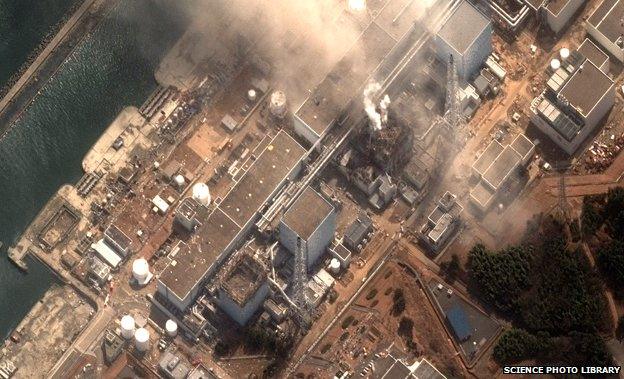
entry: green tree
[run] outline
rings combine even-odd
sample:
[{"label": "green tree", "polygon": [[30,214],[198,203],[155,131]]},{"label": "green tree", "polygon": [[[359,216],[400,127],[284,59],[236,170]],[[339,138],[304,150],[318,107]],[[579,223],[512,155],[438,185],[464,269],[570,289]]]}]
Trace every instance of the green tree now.
[{"label": "green tree", "polygon": [[617,240],[613,240],[605,246],[598,250],[597,257],[598,266],[610,285],[615,289],[621,290],[624,283],[624,241]]}]

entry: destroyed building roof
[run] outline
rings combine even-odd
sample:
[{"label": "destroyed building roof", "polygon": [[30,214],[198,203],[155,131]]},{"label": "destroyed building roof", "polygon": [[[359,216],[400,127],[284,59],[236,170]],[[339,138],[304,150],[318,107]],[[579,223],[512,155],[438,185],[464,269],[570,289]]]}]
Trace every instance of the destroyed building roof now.
[{"label": "destroyed building roof", "polygon": [[624,2],[617,0],[604,0],[588,19],[588,23],[594,27],[610,41],[614,44],[624,32],[624,26],[622,26],[621,21],[624,16]]},{"label": "destroyed building roof", "polygon": [[491,187],[487,185],[482,181],[479,182],[472,190],[470,194],[473,201],[480,205],[482,208],[486,208],[490,203],[495,195],[495,191],[491,189]]},{"label": "destroyed building roof", "polygon": [[227,215],[217,208],[210,215],[194,236],[194,240],[188,245],[182,242],[178,243],[179,251],[171,256],[171,262],[165,269],[159,278],[161,282],[180,299],[184,299],[209,270],[226,248],[232,241],[241,229]]},{"label": "destroyed building roof", "polygon": [[577,51],[581,53],[582,55],[593,63],[598,67],[602,67],[605,63],[609,61],[608,55],[601,49],[593,43],[590,39],[586,38],[583,42],[578,48]]},{"label": "destroyed building roof", "polygon": [[107,240],[117,251],[125,254],[128,250],[132,244],[132,240],[122,231],[114,224],[111,224],[106,230],[104,234]]},{"label": "destroyed building roof", "polygon": [[245,226],[261,207],[275,191],[277,186],[285,180],[300,162],[306,152],[294,139],[284,131],[280,131],[272,141],[262,152],[242,178],[225,197],[219,206],[227,215],[241,227]]},{"label": "destroyed building roof", "polygon": [[414,378],[419,379],[446,379],[446,377],[435,368],[430,362],[423,358],[419,363],[415,370],[414,370],[412,374]]},{"label": "destroyed building roof", "polygon": [[461,54],[465,53],[473,43],[489,25],[490,21],[479,11],[467,1],[463,1],[457,8],[441,28],[437,35]]},{"label": "destroyed building roof", "polygon": [[334,211],[334,207],[324,198],[310,187],[308,187],[303,192],[295,201],[284,215],[282,221],[302,239],[307,240],[324,220]]},{"label": "destroyed building roof", "polygon": [[268,269],[259,261],[250,255],[248,251],[242,251],[226,269],[226,273],[220,286],[230,299],[231,299],[241,307],[243,307],[256,293],[261,286],[266,282]]},{"label": "destroyed building roof", "polygon": [[563,96],[569,103],[574,108],[582,115],[586,117],[613,87],[615,83],[610,78],[597,67],[591,61],[587,60],[574,74],[563,87],[560,92],[560,96]]}]

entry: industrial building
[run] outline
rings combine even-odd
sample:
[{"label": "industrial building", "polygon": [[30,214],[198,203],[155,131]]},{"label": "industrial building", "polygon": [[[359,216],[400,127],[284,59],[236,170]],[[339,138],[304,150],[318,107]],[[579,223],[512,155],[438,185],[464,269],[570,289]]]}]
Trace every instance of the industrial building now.
[{"label": "industrial building", "polygon": [[296,255],[298,250],[298,240],[300,240],[301,248],[306,250],[307,254],[307,266],[309,270],[325,251],[328,246],[333,239],[336,227],[336,212],[332,204],[330,203],[314,190],[308,187],[302,193],[295,201],[282,218],[279,227],[279,235],[280,243],[292,253]]},{"label": "industrial building", "polygon": [[481,155],[475,162],[472,167],[472,172],[479,180],[475,187],[470,191],[470,198],[472,202],[480,210],[484,212],[487,211],[499,191],[506,186],[508,182],[519,169],[527,166],[535,150],[535,145],[523,134],[519,134],[510,145],[504,147],[496,140],[492,141]]},{"label": "industrial building", "polygon": [[[596,128],[613,106],[615,101],[615,82],[592,61],[597,58],[592,55],[592,59],[587,58],[578,51],[574,51],[567,56],[563,53],[561,60],[553,59],[550,66],[550,77],[543,93],[534,99],[530,108],[531,112],[530,116],[532,123],[568,154],[572,155]],[[589,52],[589,48],[585,46],[584,51]]]},{"label": "industrial building", "polygon": [[301,162],[307,152],[297,142],[284,131],[280,131],[264,148],[240,179],[222,200],[217,208],[213,210],[196,230],[188,242],[179,244],[170,255],[171,261],[158,278],[158,293],[181,311],[186,309],[198,295],[203,282],[211,276],[250,231],[264,205],[290,180],[294,179],[299,172]]},{"label": "industrial building", "polygon": [[586,38],[583,42],[578,48],[577,51],[586,58],[590,61],[603,72],[608,75],[610,68],[610,63],[609,56],[601,49],[590,39]]},{"label": "industrial building", "polygon": [[472,5],[468,1],[464,1],[451,15],[435,36],[435,47],[438,58],[443,62],[448,62],[452,55],[457,71],[458,77],[465,82],[477,73],[488,57],[492,52],[492,35],[493,29],[491,21]]},{"label": "industrial building", "polygon": [[435,207],[428,217],[426,222],[422,227],[420,231],[420,240],[430,249],[434,252],[439,252],[441,249],[455,232],[460,224],[460,215],[464,208],[457,202],[457,197],[453,194],[447,191],[438,201]]},{"label": "industrial building", "polygon": [[223,275],[219,277],[219,283],[217,299],[218,306],[235,321],[240,325],[245,325],[258,309],[260,309],[269,292],[268,281],[268,270],[262,262],[252,256],[248,250],[242,250],[239,255],[238,253],[223,270]]},{"label": "industrial building", "polygon": [[560,34],[567,25],[569,25],[573,17],[584,3],[584,0],[528,0],[527,3],[533,10],[537,12],[538,17],[542,18],[553,32],[556,34]]},{"label": "industrial building", "polygon": [[620,0],[604,0],[590,16],[585,24],[588,34],[605,50],[621,62],[624,62],[624,27],[622,24],[622,19],[624,16],[624,2]]},{"label": "industrial building", "polygon": [[343,240],[343,244],[348,248],[355,252],[359,252],[364,246],[370,238],[373,231],[373,223],[369,216],[365,214],[360,214],[346,229]]}]

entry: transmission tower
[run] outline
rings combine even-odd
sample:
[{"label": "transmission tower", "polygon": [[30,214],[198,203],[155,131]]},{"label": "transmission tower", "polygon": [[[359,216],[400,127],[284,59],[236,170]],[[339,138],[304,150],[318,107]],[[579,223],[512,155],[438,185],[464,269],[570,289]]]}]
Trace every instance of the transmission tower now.
[{"label": "transmission tower", "polygon": [[452,53],[449,57],[447,68],[447,78],[446,93],[445,112],[444,117],[447,122],[449,127],[455,130],[462,126],[464,120],[461,113],[461,101],[459,91],[459,82],[457,70]]},{"label": "transmission tower", "polygon": [[293,310],[298,323],[302,328],[307,329],[310,324],[310,317],[308,303],[305,296],[305,291],[307,280],[307,257],[308,259],[307,249],[302,242],[301,238],[297,236],[297,253],[295,257],[293,280],[293,297],[294,303],[297,309]]}]

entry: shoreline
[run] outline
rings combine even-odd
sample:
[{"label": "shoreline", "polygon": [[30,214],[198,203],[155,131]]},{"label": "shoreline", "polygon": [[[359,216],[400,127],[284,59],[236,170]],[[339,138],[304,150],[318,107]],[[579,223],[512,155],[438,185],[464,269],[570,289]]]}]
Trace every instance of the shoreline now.
[{"label": "shoreline", "polygon": [[10,79],[9,89],[3,88],[3,94],[0,100],[0,140],[11,130],[14,123],[28,107],[37,96],[39,92],[56,73],[74,49],[96,27],[116,1],[110,2],[104,2],[100,0],[84,0],[62,24],[56,31],[52,38],[47,37],[42,41],[43,49],[37,47],[34,59],[30,55],[24,66],[18,71],[19,79]]}]

